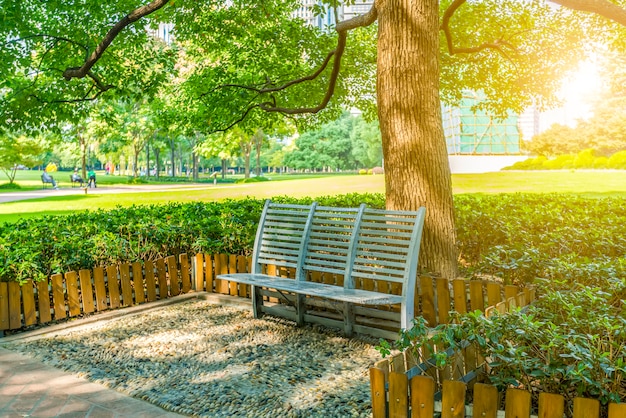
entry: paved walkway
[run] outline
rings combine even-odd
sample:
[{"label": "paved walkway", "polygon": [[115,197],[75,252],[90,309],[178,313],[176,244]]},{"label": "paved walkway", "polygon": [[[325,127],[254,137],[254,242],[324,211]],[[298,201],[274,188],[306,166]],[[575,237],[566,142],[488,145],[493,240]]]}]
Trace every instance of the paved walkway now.
[{"label": "paved walkway", "polygon": [[[178,184],[174,185],[132,185],[126,186],[120,185],[104,186],[87,189],[87,193],[93,195],[132,193],[138,193],[188,190],[201,190],[216,187],[211,184],[202,185],[196,184]],[[0,203],[57,196],[78,195],[84,195],[86,191],[82,188],[77,188],[63,187],[57,190],[49,188],[45,189],[25,191],[7,192],[0,193]]]},{"label": "paved walkway", "polygon": [[[155,405],[129,396],[88,380],[47,365],[34,358],[0,347],[0,418],[40,417],[79,418],[178,418],[183,416],[165,410]],[[0,343],[34,339],[63,333],[79,327],[90,327],[93,323],[141,313],[151,309],[157,309],[170,304],[183,302],[193,298],[200,297],[213,300],[203,294],[190,294],[142,305],[111,311],[74,321],[59,324],[1,338]]]},{"label": "paved walkway", "polygon": [[181,415],[168,412],[152,404],[128,396],[46,365],[32,358],[1,348],[0,349],[0,418],[36,417],[51,417],[78,418],[82,417],[103,418],[141,417],[152,418],[180,417]]}]

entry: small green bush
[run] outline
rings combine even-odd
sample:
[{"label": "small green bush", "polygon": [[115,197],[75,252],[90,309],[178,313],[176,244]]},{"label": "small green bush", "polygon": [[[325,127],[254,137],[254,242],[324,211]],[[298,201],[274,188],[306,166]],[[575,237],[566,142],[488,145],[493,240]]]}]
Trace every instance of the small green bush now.
[{"label": "small green bush", "polygon": [[358,172],[359,175],[364,175],[368,174],[368,170],[362,169],[361,168]]},{"label": "small green bush", "polygon": [[0,184],[0,189],[11,190],[18,190],[23,188],[18,184],[16,183],[2,183],[4,184]]},{"label": "small green bush", "polygon": [[270,179],[266,177],[251,177],[249,178],[245,178],[236,180],[235,182],[236,184],[255,183],[269,181]]},{"label": "small green bush", "polygon": [[614,169],[626,169],[626,151],[621,151],[614,154],[609,157],[608,162],[608,167]]}]

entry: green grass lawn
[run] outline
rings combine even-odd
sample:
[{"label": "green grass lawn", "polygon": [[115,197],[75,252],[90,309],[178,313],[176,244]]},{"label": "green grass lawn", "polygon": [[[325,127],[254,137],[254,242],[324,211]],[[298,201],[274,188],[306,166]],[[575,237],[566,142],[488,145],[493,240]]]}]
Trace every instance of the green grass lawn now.
[{"label": "green grass lawn", "polygon": [[[245,197],[266,198],[274,196],[287,195],[298,197],[332,195],[351,193],[384,193],[384,176],[344,175],[317,175],[315,176],[274,176],[275,181],[244,184],[201,184],[197,185],[187,184],[182,188],[163,191],[143,191],[136,193],[121,192],[113,194],[77,194],[69,196],[54,196],[52,190],[49,197],[45,198],[0,204],[0,222],[11,222],[23,217],[64,214],[84,210],[108,209],[121,206],[156,204],[169,202],[212,201]],[[502,172],[478,174],[465,174],[453,175],[454,194],[471,193],[574,193],[593,197],[610,196],[626,196],[626,171],[544,171],[542,172]],[[125,177],[107,176],[102,175],[97,179],[102,190],[122,184],[127,188],[138,189],[142,186],[127,186]],[[31,176],[30,180],[24,179],[19,181],[35,181],[39,179],[38,172],[24,172]],[[67,184],[61,183],[61,188],[69,188],[69,180]]]}]

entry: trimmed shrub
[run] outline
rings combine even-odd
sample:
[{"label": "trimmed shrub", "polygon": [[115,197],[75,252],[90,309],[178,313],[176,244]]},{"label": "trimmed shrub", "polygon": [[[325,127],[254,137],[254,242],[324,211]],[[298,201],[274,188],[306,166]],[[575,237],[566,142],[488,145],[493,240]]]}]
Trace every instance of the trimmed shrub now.
[{"label": "trimmed shrub", "polygon": [[608,166],[609,168],[618,169],[625,169],[626,167],[626,151],[621,151],[614,154],[609,157],[608,162]]}]

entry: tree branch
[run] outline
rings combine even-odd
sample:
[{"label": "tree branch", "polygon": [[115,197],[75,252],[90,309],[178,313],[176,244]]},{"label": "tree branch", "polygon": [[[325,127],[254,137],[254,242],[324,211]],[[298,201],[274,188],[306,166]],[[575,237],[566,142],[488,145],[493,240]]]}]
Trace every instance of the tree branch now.
[{"label": "tree branch", "polygon": [[607,0],[549,0],[552,2],[573,10],[593,13],[599,15],[615,22],[623,26],[626,26],[626,9],[618,5]]},{"label": "tree branch", "polygon": [[452,55],[462,53],[474,53],[489,49],[495,49],[508,59],[510,59],[502,47],[507,47],[515,50],[515,47],[511,44],[501,39],[490,42],[486,42],[480,45],[473,47],[455,47],[453,37],[449,26],[450,21],[454,14],[462,5],[466,3],[466,0],[454,0],[445,11],[442,18],[442,23],[440,27],[446,38],[448,52]]},{"label": "tree branch", "polygon": [[71,67],[66,69],[63,73],[63,77],[68,81],[74,78],[83,78],[89,74],[93,66],[101,57],[108,47],[123,29],[141,18],[150,14],[161,8],[167,4],[169,0],[153,0],[152,2],[144,6],[139,7],[131,12],[114,25],[107,33],[89,57],[85,61],[81,67]]},{"label": "tree branch", "polygon": [[321,74],[326,67],[332,55],[334,57],[330,78],[326,93],[321,102],[316,107],[296,108],[288,108],[277,106],[273,103],[262,103],[258,106],[263,110],[270,112],[276,112],[288,115],[311,113],[317,113],[327,106],[334,93],[341,65],[342,56],[345,50],[347,36],[347,32],[356,28],[369,26],[375,22],[377,18],[376,2],[375,2],[367,13],[353,18],[346,21],[338,22],[336,26],[336,30],[338,34],[338,40],[336,49],[328,54],[322,66],[312,76],[306,77],[286,83],[281,86],[276,88],[268,89],[268,92],[274,92],[282,90],[290,86],[301,82],[315,79]]}]

